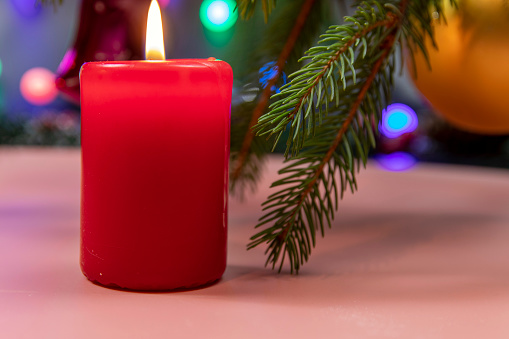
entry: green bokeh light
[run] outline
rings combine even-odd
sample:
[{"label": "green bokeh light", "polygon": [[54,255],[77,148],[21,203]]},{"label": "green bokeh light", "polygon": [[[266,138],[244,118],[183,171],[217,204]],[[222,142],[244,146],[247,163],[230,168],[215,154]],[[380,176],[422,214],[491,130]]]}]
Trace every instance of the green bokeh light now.
[{"label": "green bokeh light", "polygon": [[2,74],[2,62],[0,59],[0,78]]},{"label": "green bokeh light", "polygon": [[200,8],[200,19],[205,28],[214,32],[223,32],[231,28],[236,22],[238,18],[238,14],[235,10],[236,4],[235,0],[204,0]]}]

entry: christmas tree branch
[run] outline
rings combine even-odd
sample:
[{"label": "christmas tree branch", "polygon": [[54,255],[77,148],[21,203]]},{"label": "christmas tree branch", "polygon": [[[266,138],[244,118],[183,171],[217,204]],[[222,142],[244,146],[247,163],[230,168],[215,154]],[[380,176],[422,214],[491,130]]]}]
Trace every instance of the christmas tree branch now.
[{"label": "christmas tree branch", "polygon": [[[289,214],[287,223],[281,230],[277,237],[277,243],[286,243],[288,235],[292,228],[296,219],[297,213],[299,213],[310,194],[315,188],[320,185],[318,182],[322,176],[326,166],[330,161],[339,145],[349,128],[358,111],[359,108],[382,65],[385,60],[394,41],[394,37],[390,36],[387,40],[388,49],[385,50],[376,63],[371,73],[364,84],[349,112],[347,117],[344,121],[334,140],[325,155],[321,160],[318,166],[309,178],[304,190],[299,194],[298,201]],[[295,262],[291,267],[292,273],[294,268],[297,272],[300,266],[296,260]],[[256,239],[256,236],[252,238],[252,240]]]},{"label": "christmas tree branch", "polygon": [[236,182],[239,178],[244,168],[245,162],[250,150],[253,141],[254,135],[252,128],[258,121],[260,117],[264,112],[267,106],[272,93],[272,89],[279,79],[285,67],[285,65],[294,47],[316,0],[306,0],[302,6],[299,14],[284,46],[276,62],[275,73],[266,85],[258,99],[257,104],[252,113],[251,120],[240,150],[233,166],[231,178],[232,182]]},{"label": "christmas tree branch", "polygon": [[36,4],[37,3],[39,3],[43,5],[48,5],[46,4],[51,3],[56,11],[57,7],[57,6],[62,4],[63,2],[63,0],[37,0]]},{"label": "christmas tree branch", "polygon": [[294,0],[282,2],[271,17],[263,37],[245,62],[247,66],[242,73],[236,73],[237,77],[246,84],[243,90],[242,99],[251,98],[232,106],[232,123],[231,150],[230,192],[241,199],[245,197],[246,188],[255,189],[262,169],[266,154],[270,152],[270,142],[265,138],[254,135],[252,128],[269,103],[270,94],[279,91],[279,87],[287,81],[286,73],[290,73],[300,68],[298,60],[307,49],[315,43],[318,35],[332,18],[328,1],[322,0],[316,0],[312,3],[307,0]]},{"label": "christmas tree branch", "polygon": [[276,5],[276,0],[237,0],[237,6],[241,16],[243,19],[247,19],[251,18],[255,11],[257,3],[261,2],[262,9],[264,16],[265,22],[267,22],[269,16]]},{"label": "christmas tree branch", "polygon": [[[325,167],[329,162],[351,124],[357,113],[359,108],[381,67],[394,43],[394,36],[392,35],[386,39],[386,48],[380,57],[376,62],[371,73],[366,80],[350,110],[346,119],[345,119],[332,144],[321,161],[320,164],[313,174],[310,182],[306,186],[305,190],[300,195],[299,202],[297,205],[299,209],[303,202],[309,194],[322,174]],[[287,225],[282,235],[286,236],[291,225]],[[294,215],[292,215],[292,219],[294,219]],[[296,209],[293,214],[297,211]]]},{"label": "christmas tree branch", "polygon": [[[353,63],[354,53],[351,47],[357,43],[369,33],[376,29],[384,26],[389,30],[398,21],[396,15],[390,12],[384,20],[376,21],[354,34],[339,48],[331,55],[327,55],[327,59],[326,64],[322,66],[323,58],[313,58],[313,61],[292,76],[297,77],[287,86],[294,88],[289,90],[288,99],[274,103],[271,107],[271,111],[260,119],[256,127],[256,131],[257,135],[272,135],[277,134],[277,141],[284,132],[288,124],[291,123],[293,129],[295,126],[294,121],[299,123],[303,116],[307,118],[313,107],[314,96],[317,92],[317,87],[323,85],[322,80],[326,73],[329,77],[335,69],[333,68],[341,69],[341,77],[344,89],[346,86],[344,65],[348,63],[351,68],[355,83],[355,71],[353,68]],[[302,143],[298,142],[297,134],[295,133],[293,139],[287,145],[286,156],[288,154],[293,145],[293,153],[295,156],[302,147]],[[322,91],[318,90],[319,94],[316,97],[316,105],[318,109],[323,103],[327,108],[325,101],[327,96],[322,95]],[[332,32],[328,32],[322,42],[338,38]],[[364,49],[363,53],[366,53],[367,46],[364,40]],[[350,52],[350,58],[345,56],[346,52]],[[302,110],[304,105],[308,105],[306,111]],[[309,77],[312,72],[312,81],[310,84]],[[305,129],[305,123],[301,125],[303,132]],[[332,78],[328,77],[325,82],[330,82]],[[320,51],[323,50],[320,46],[315,48]],[[330,98],[334,97],[334,91],[332,91]],[[341,66],[337,63],[341,57]],[[292,107],[290,111],[287,110],[288,107]],[[321,115],[317,118],[321,121]],[[314,57],[305,57],[302,59]],[[330,87],[334,89],[334,85]]]},{"label": "christmas tree branch", "polygon": [[289,125],[290,133],[288,138],[286,166],[278,172],[284,177],[271,185],[279,190],[269,196],[263,205],[265,213],[255,228],[264,228],[252,237],[248,249],[267,243],[267,263],[281,270],[286,259],[290,262],[290,272],[298,272],[302,264],[308,260],[311,250],[316,244],[316,234],[319,229],[323,237],[325,225],[330,227],[338,206],[338,200],[348,188],[353,192],[357,189],[356,172],[366,165],[369,149],[375,146],[376,129],[381,112],[390,100],[396,56],[396,45],[400,45],[400,56],[404,57],[401,51],[402,44],[411,44],[414,48],[409,50],[410,56],[416,48],[425,52],[423,40],[428,37],[433,39],[432,10],[442,14],[442,0],[373,0],[359,2],[355,16],[346,18],[344,25],[331,27],[317,46],[310,49],[305,58],[310,62],[291,75],[292,81],[282,88],[280,93],[272,97],[278,99],[269,107],[270,111],[261,117],[255,128],[261,135],[275,135],[275,144]]}]

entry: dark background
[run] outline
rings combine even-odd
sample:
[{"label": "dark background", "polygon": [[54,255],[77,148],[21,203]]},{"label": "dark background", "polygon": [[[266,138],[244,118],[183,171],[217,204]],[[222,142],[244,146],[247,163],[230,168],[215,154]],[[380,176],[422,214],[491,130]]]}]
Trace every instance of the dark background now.
[{"label": "dark background", "polygon": [[[43,67],[55,73],[67,49],[73,44],[79,18],[80,2],[75,0],[66,0],[56,10],[52,7],[33,7],[33,0],[1,0],[0,8],[0,144],[16,145],[79,146],[79,107],[60,96],[48,105],[38,106],[31,104],[21,96],[19,85],[22,75],[28,70],[35,67]],[[406,103],[415,110],[419,118],[419,128],[411,135],[397,141],[382,139],[375,154],[384,154],[396,151],[404,151],[421,161],[456,163],[509,168],[509,139],[507,135],[499,136],[479,135],[458,130],[444,121],[415,89],[407,75],[403,75],[396,80],[394,102]],[[240,75],[245,74],[251,65],[246,64],[256,44],[263,36],[266,26],[260,14],[248,22],[239,21],[232,29],[222,33],[215,33],[205,30],[198,16],[201,0],[172,0],[162,1],[165,32],[166,58],[206,58],[212,56],[229,62],[234,70],[233,106],[246,101],[246,83]],[[338,23],[344,12],[338,1],[331,16]],[[260,83],[253,86],[260,87]]]}]

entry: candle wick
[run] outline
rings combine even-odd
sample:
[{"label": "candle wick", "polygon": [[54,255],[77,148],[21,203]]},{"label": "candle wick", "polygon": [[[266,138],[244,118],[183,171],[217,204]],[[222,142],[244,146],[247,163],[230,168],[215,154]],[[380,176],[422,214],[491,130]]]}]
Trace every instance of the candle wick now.
[{"label": "candle wick", "polygon": [[164,60],[164,56],[163,55],[160,51],[155,50],[151,50],[147,52],[146,56],[146,60]]}]

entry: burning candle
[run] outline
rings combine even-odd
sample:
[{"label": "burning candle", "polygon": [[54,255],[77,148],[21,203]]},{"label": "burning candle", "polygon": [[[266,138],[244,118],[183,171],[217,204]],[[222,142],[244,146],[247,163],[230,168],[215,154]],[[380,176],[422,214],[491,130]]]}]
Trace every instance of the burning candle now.
[{"label": "burning candle", "polygon": [[[81,270],[90,281],[106,286],[138,290],[162,290],[197,287],[219,279],[226,268],[226,250],[230,116],[232,81],[232,70],[227,63],[215,59],[165,60],[160,9],[154,0],[149,11],[147,49],[146,58],[158,60],[85,63],[80,72],[81,95],[82,141]],[[152,22],[155,17],[159,31],[154,36]]]}]

